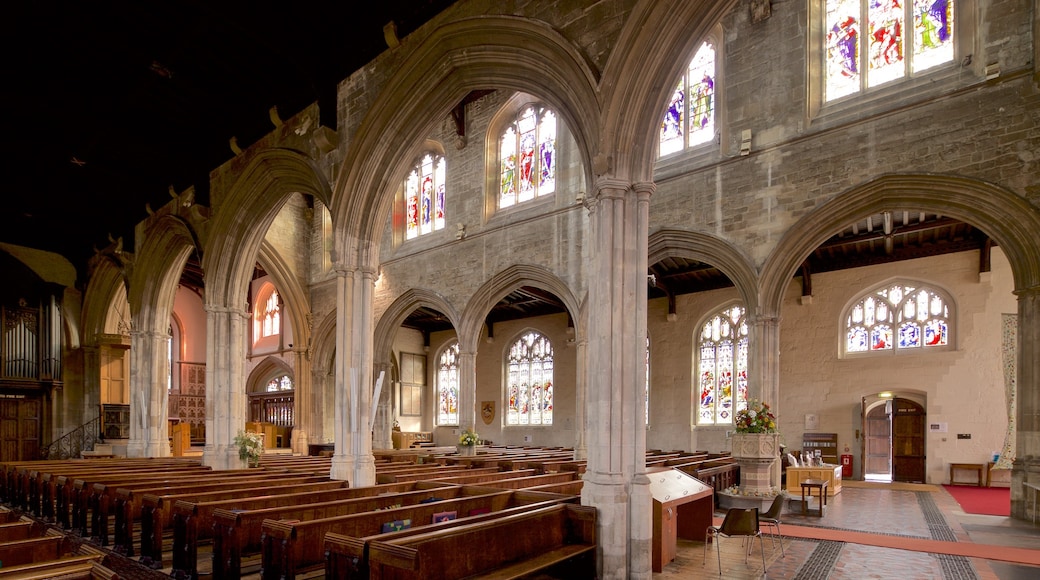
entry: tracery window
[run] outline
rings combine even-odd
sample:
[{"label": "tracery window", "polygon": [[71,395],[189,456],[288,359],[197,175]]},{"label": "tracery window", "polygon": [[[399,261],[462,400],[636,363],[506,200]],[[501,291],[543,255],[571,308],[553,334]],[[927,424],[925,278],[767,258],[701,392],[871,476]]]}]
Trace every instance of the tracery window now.
[{"label": "tracery window", "polygon": [[895,80],[909,77],[919,72],[954,60],[954,16],[955,0],[826,0],[824,22],[825,101],[830,101]]},{"label": "tracery window", "polygon": [[293,390],[294,388],[292,379],[287,375],[284,375],[272,378],[267,384],[265,388],[265,392],[276,392]]},{"label": "tracery window", "polygon": [[445,162],[442,156],[427,152],[409,173],[405,183],[406,217],[406,239],[411,239],[434,231],[443,229],[445,221]]},{"label": "tracery window", "polygon": [[280,299],[277,291],[272,284],[265,284],[258,293],[258,305],[254,314],[253,337],[254,343],[263,338],[280,334]]},{"label": "tracery window", "polygon": [[732,424],[735,412],[747,406],[749,340],[745,308],[740,305],[731,305],[709,317],[701,327],[697,340],[698,354],[697,361],[699,398],[697,423],[702,425],[723,424]]},{"label": "tracery window", "polygon": [[952,317],[950,300],[941,291],[913,282],[900,281],[872,290],[851,305],[845,316],[845,354],[915,352],[944,349],[951,346]]},{"label": "tracery window", "polygon": [[715,109],[716,53],[714,44],[710,41],[706,41],[701,46],[689,64],[687,71],[679,81],[668,106],[662,121],[659,146],[659,157],[678,151],[712,141],[715,135]]},{"label": "tracery window", "polygon": [[498,207],[502,209],[554,193],[556,182],[556,149],[557,123],[555,113],[543,106],[531,105],[522,109],[515,119],[503,132],[499,144],[499,194]]},{"label": "tracery window", "polygon": [[459,357],[460,349],[459,344],[456,340],[442,352],[438,360],[436,381],[438,408],[437,413],[437,425],[442,426],[459,426]]},{"label": "tracery window", "polygon": [[546,337],[535,331],[528,331],[513,343],[508,351],[507,362],[507,398],[506,425],[551,425],[553,421],[553,350],[551,342]]}]

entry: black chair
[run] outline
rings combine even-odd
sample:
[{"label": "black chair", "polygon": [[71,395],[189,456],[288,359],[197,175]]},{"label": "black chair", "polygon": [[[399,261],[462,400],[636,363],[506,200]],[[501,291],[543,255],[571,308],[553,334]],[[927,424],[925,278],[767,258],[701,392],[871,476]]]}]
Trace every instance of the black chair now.
[{"label": "black chair", "polygon": [[781,493],[775,497],[769,509],[765,512],[759,515],[759,520],[760,526],[764,526],[768,529],[769,528],[775,527],[776,531],[775,538],[771,533],[771,541],[774,546],[776,539],[779,539],[782,553],[782,557],[785,557],[780,526],[780,516],[782,512],[786,498],[785,494]]},{"label": "black chair", "polygon": [[759,539],[763,568],[763,575],[765,574],[766,566],[764,555],[764,546],[761,536],[759,524],[758,508],[730,508],[720,526],[709,526],[706,531],[704,558],[706,563],[707,544],[713,537],[715,542],[720,575],[722,575],[721,552],[719,541],[721,537],[741,537],[745,540],[751,539],[744,548],[745,556],[745,563],[748,563],[748,558],[753,546],[754,538]]}]

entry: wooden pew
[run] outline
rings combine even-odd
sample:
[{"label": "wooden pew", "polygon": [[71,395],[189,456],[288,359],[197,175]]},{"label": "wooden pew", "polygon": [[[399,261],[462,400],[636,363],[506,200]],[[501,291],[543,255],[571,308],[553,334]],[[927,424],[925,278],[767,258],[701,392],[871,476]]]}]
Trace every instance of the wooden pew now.
[{"label": "wooden pew", "polygon": [[[412,526],[435,525],[438,514],[452,513],[466,517],[474,510],[486,510],[491,513],[509,509],[526,507],[530,509],[560,503],[577,503],[580,498],[555,494],[505,490],[496,491],[485,488],[471,488],[491,492],[448,499],[431,503],[405,505],[399,508],[339,514],[329,511],[313,519],[289,520],[264,519],[261,526],[262,562],[261,579],[294,579],[297,573],[321,568],[325,562],[323,540],[328,531],[356,537],[363,537],[378,534],[388,522],[409,520]],[[219,576],[214,567],[214,579],[227,576]],[[475,549],[483,549],[478,543]]]},{"label": "wooden pew", "polygon": [[118,580],[119,576],[103,565],[105,553],[87,544],[82,544],[75,554],[60,556],[58,558],[0,567],[0,580],[78,580],[95,579]]},{"label": "wooden pew", "polygon": [[[101,502],[92,519],[95,523],[93,537],[98,538],[102,546],[107,544],[109,525],[108,514],[114,515],[114,528],[113,549],[128,556],[134,556],[132,536],[134,523],[142,520],[142,510],[144,498],[157,496],[200,497],[206,494],[228,492],[234,494],[226,497],[241,497],[248,494],[256,495],[255,490],[276,483],[290,486],[330,482],[327,476],[274,473],[253,469],[254,475],[238,477],[219,478],[191,481],[177,481],[169,485],[159,486],[148,483],[121,486],[114,489],[110,486],[105,490],[111,495],[110,508],[105,509],[105,502]],[[153,514],[149,512],[148,517],[151,525]],[[163,527],[158,527],[160,541]],[[337,485],[328,487],[341,487],[342,481]],[[165,519],[160,524],[165,523],[169,519]],[[254,474],[261,471],[261,475]]]},{"label": "wooden pew", "polygon": [[376,473],[376,484],[413,481],[430,480],[438,480],[447,477],[501,473],[500,469],[496,467],[478,468],[468,468],[460,466],[457,468],[452,468],[400,473]]},{"label": "wooden pew", "polygon": [[485,485],[490,482],[506,479],[511,479],[533,475],[535,475],[534,470],[499,471],[485,472],[480,468],[467,470],[464,475],[438,476],[433,478],[423,479],[423,481],[434,481],[445,483],[460,485]]},{"label": "wooden pew", "polygon": [[[248,499],[265,496],[340,490],[350,488],[346,480],[327,480],[325,481],[305,482],[271,481],[278,484],[244,488],[231,488],[219,491],[211,491],[207,492],[178,490],[170,493],[150,493],[138,494],[140,503],[138,520],[140,524],[140,561],[151,566],[162,563],[163,541],[172,529],[174,512],[174,506],[181,501],[198,503]],[[126,552],[128,556],[133,556],[133,518],[124,512],[117,523],[114,549]]]},{"label": "wooden pew", "polygon": [[565,471],[563,472],[539,473],[532,475],[491,481],[481,485],[504,489],[527,489],[534,486],[539,486],[549,484],[556,484],[570,482],[580,479],[577,473],[572,471]]},{"label": "wooden pew", "polygon": [[434,578],[450,580],[494,572],[494,578],[518,578],[549,570],[554,571],[553,576],[571,579],[596,578],[596,511],[595,507],[570,504],[559,504],[540,509],[482,522],[453,527],[385,542],[373,539],[369,544],[369,564],[370,578],[419,579]]},{"label": "wooden pew", "polygon": [[[167,489],[177,487],[196,488],[200,486],[223,486],[270,480],[271,478],[287,476],[287,471],[269,471],[262,469],[229,470],[216,472],[208,471],[205,477],[199,477],[198,473],[183,474],[183,473],[127,476],[109,477],[99,476],[91,485],[83,480],[77,480],[74,485],[77,489],[88,485],[93,491],[86,496],[85,503],[78,506],[81,514],[80,520],[85,521],[89,512],[92,538],[98,539],[103,546],[108,544],[109,516],[115,512],[115,505],[121,489],[131,493],[136,489]],[[297,477],[310,477],[316,480],[328,480],[327,476],[301,475]],[[84,502],[82,493],[77,499]]]},{"label": "wooden pew", "polygon": [[27,539],[33,537],[36,524],[32,519],[25,516],[21,516],[18,521],[0,524],[0,542],[4,542]]},{"label": "wooden pew", "polygon": [[0,561],[5,567],[61,558],[65,553],[65,536],[59,531],[51,529],[45,532],[43,536],[11,541],[0,542]]},{"label": "wooden pew", "polygon": [[[124,460],[118,463],[101,463],[97,460],[87,460],[79,464],[62,463],[42,465],[28,465],[18,467],[16,475],[17,488],[15,506],[19,505],[26,511],[36,515],[44,515],[44,504],[56,498],[54,487],[55,474],[73,475],[73,479],[80,474],[114,471],[147,471],[192,469],[196,470],[205,469],[198,461],[188,461],[178,458],[152,458],[150,459]],[[44,482],[48,482],[51,486],[44,490]]]},{"label": "wooden pew", "polygon": [[[204,540],[214,539],[215,514],[232,510],[246,510],[330,501],[352,498],[370,497],[387,494],[455,488],[460,487],[434,482],[405,482],[362,487],[291,493],[281,493],[255,497],[200,502],[184,500],[174,501],[172,519],[173,537],[172,542],[173,574],[197,578],[198,546]],[[261,522],[256,522],[257,530]]]}]

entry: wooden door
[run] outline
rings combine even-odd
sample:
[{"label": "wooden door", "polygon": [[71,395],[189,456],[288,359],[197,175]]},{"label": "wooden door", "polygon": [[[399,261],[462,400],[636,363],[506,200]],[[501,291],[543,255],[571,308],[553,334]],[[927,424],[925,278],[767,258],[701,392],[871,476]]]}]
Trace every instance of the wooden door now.
[{"label": "wooden door", "polygon": [[17,461],[40,459],[41,411],[42,406],[40,398],[20,398],[0,399],[0,460],[7,461]]},{"label": "wooden door", "polygon": [[864,457],[864,479],[868,475],[892,475],[891,453],[892,445],[891,433],[892,429],[887,403],[884,405],[877,405],[865,412],[864,423],[864,440],[865,444]]},{"label": "wooden door", "polygon": [[896,398],[893,405],[893,440],[892,444],[893,476],[893,481],[923,483],[925,479],[925,425],[926,417],[924,409],[918,404],[910,400]]}]

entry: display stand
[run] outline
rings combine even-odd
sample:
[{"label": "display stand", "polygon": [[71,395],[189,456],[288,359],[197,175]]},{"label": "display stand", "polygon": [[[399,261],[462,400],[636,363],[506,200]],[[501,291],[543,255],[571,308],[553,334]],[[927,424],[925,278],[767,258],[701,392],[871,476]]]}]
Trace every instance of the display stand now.
[{"label": "display stand", "polygon": [[711,525],[714,512],[714,489],[690,475],[676,469],[666,467],[648,468],[647,474],[651,481],[650,490],[653,497],[653,540],[652,571],[659,574],[666,565],[676,558],[677,538],[701,541],[705,540],[707,527]]}]

